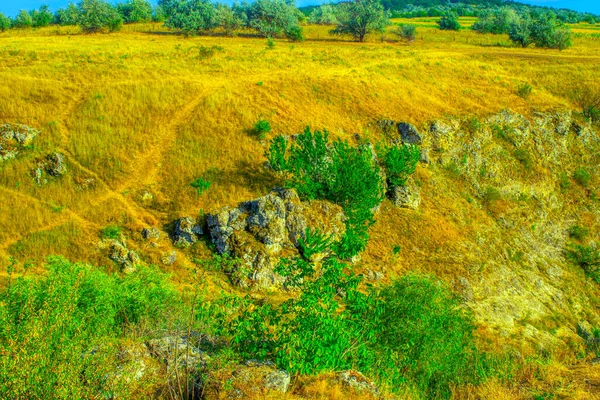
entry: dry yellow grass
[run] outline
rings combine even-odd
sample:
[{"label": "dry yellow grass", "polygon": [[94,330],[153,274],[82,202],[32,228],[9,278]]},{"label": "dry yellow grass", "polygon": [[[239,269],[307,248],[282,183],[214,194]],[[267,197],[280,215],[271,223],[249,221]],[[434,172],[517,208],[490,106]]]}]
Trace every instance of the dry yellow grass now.
[{"label": "dry yellow grass", "polygon": [[[351,140],[356,132],[377,141],[378,135],[370,123],[384,117],[419,124],[447,116],[486,116],[508,108],[530,117],[534,111],[575,108],[568,94],[572,88],[600,79],[600,48],[595,27],[577,25],[573,48],[563,51],[509,48],[507,36],[480,35],[470,31],[444,32],[437,30],[433,19],[410,20],[418,25],[416,42],[407,46],[388,34],[361,44],[327,36],[327,27],[305,27],[306,41],[298,44],[280,40],[269,50],[264,39],[248,36],[229,38],[218,35],[184,39],[155,24],[125,26],[122,32],[108,35],[81,36],[76,28],[50,28],[33,31],[11,31],[0,34],[0,123],[24,123],[41,129],[33,149],[24,150],[16,160],[0,163],[0,267],[6,267],[11,256],[21,263],[31,260],[39,271],[48,254],[62,254],[73,260],[111,267],[109,259],[97,246],[100,230],[107,225],[125,226],[130,246],[141,250],[147,262],[158,263],[162,252],[173,250],[167,239],[155,250],[141,242],[139,232],[144,226],[164,227],[180,216],[208,212],[264,194],[277,183],[277,177],[262,168],[265,145],[247,133],[258,118],[270,120],[273,130],[269,135],[298,133],[306,126],[327,130],[334,136]],[[359,268],[385,271],[388,279],[410,270],[436,273],[452,284],[457,276],[479,277],[488,275],[486,261],[499,261],[510,246],[526,246],[508,241],[500,247],[504,232],[490,228],[495,218],[521,212],[523,227],[532,225],[531,208],[511,200],[486,209],[470,205],[471,190],[465,182],[448,175],[442,168],[419,168],[417,176],[422,183],[423,205],[418,213],[394,208],[386,201],[371,232],[371,241]],[[550,369],[543,383],[544,390],[567,390],[569,398],[590,398],[597,389],[584,383],[595,370],[571,371],[565,368]],[[30,176],[33,160],[53,150],[67,154],[69,174],[40,188]],[[526,398],[528,391],[491,381],[482,387],[457,390],[457,398]],[[190,287],[192,262],[180,250],[176,265],[165,268],[182,287]],[[336,399],[344,397],[325,381],[316,381],[301,389],[307,397]],[[210,189],[199,197],[189,183],[214,167],[218,172]],[[551,180],[554,172],[542,169],[537,180],[519,175],[512,166],[510,174],[524,187]],[[582,278],[576,271],[567,271],[566,293],[575,295]],[[600,225],[598,214],[593,210],[581,216],[593,230]],[[516,94],[519,84],[532,84],[534,94],[526,100]],[[572,189],[571,211],[587,196],[583,190]],[[473,246],[485,235],[489,252],[483,255]],[[539,378],[525,377],[524,386],[536,387]],[[202,257],[210,253],[204,244],[195,250]],[[535,320],[534,325],[553,329],[552,323]],[[94,181],[86,190],[78,186],[86,178]],[[201,49],[214,49],[213,56],[204,56]],[[399,245],[402,250],[395,256],[390,249]]]}]

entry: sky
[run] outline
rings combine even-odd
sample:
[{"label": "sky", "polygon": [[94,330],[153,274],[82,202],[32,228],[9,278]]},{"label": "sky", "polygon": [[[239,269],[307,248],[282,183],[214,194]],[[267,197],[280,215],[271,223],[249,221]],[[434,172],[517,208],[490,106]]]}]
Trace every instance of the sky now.
[{"label": "sky", "polygon": [[[72,0],[0,0],[0,12],[12,17],[16,15],[20,9],[30,10],[35,9],[44,4],[48,5],[52,11],[64,7],[71,2],[77,2]],[[521,0],[521,2],[535,5],[556,7],[559,8],[567,8],[579,11],[585,11],[594,13],[600,15],[600,0]],[[296,4],[299,6],[318,4],[322,2],[329,2],[329,0],[324,1],[316,0],[296,0]],[[233,1],[223,0],[228,4]],[[151,0],[154,4],[157,0]]]}]

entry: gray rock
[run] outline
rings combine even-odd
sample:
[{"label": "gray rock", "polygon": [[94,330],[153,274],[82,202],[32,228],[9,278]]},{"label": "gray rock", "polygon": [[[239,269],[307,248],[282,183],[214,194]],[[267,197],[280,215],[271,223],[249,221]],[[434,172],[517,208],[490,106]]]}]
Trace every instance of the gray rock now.
[{"label": "gray rock", "polygon": [[421,136],[415,126],[404,122],[400,122],[397,127],[401,138],[404,143],[415,144],[421,144],[422,140]]},{"label": "gray rock", "polygon": [[59,177],[67,173],[67,169],[66,160],[64,154],[56,152],[46,156],[44,167],[45,171],[50,175],[54,177]]},{"label": "gray rock", "polygon": [[421,157],[419,161],[422,163],[426,164],[430,164],[431,162],[430,153],[430,149],[428,148],[422,148],[421,151]]},{"label": "gray rock", "polygon": [[140,259],[136,252],[127,248],[125,244],[120,242],[116,240],[111,240],[108,245],[109,253],[109,258],[119,265],[124,273],[130,273],[136,270],[136,266],[140,264]]},{"label": "gray rock", "polygon": [[430,126],[429,128],[430,132],[439,135],[446,135],[452,132],[453,128],[448,124],[442,121],[434,121]]},{"label": "gray rock", "polygon": [[158,229],[154,227],[149,227],[151,228],[144,228],[141,233],[142,237],[147,240],[155,239],[159,239],[161,235],[159,230]]},{"label": "gray rock", "polygon": [[31,144],[33,140],[39,133],[39,131],[26,125],[16,124],[0,124],[0,161],[8,160],[16,157],[20,149]]},{"label": "gray rock", "polygon": [[251,396],[260,394],[266,391],[284,393],[288,390],[291,379],[290,375],[286,370],[277,369],[274,363],[267,361],[249,360],[235,370],[231,381],[234,387],[241,387],[250,388],[251,393],[245,393]]},{"label": "gray rock", "polygon": [[413,209],[417,209],[421,203],[420,188],[412,178],[409,178],[405,186],[397,186],[393,187],[390,191],[390,195],[391,199],[397,207]]},{"label": "gray rock", "polygon": [[173,236],[173,240],[174,244],[186,247],[198,241],[198,236],[204,234],[201,226],[197,224],[196,220],[191,217],[187,216],[178,220],[176,223]]},{"label": "gray rock", "polygon": [[375,396],[378,396],[380,392],[378,388],[372,381],[367,378],[361,373],[353,370],[348,370],[350,371],[345,371],[338,374],[338,379],[343,385],[359,392],[365,392],[370,393]]},{"label": "gray rock", "polygon": [[173,265],[176,262],[177,256],[176,252],[174,250],[167,253],[164,253],[161,258],[161,261],[164,265],[169,266]]}]

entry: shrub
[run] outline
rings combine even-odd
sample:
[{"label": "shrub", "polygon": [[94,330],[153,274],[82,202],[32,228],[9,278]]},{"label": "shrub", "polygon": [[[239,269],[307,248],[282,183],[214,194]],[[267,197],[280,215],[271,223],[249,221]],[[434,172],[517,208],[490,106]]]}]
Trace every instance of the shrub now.
[{"label": "shrub", "polygon": [[592,278],[595,282],[600,283],[600,255],[599,244],[592,244],[587,246],[576,244],[570,244],[567,248],[566,254],[568,259],[569,259],[584,270],[587,275]]},{"label": "shrub", "polygon": [[588,236],[589,232],[589,229],[576,225],[569,228],[568,233],[570,238],[575,239],[580,241],[584,239]]},{"label": "shrub", "polygon": [[338,23],[337,16],[337,12],[335,6],[330,4],[324,4],[320,6],[313,9],[309,17],[308,22],[313,24],[324,25],[334,25]]},{"label": "shrub", "polygon": [[123,21],[119,13],[109,4],[102,0],[82,0],[79,4],[79,14],[78,23],[84,33],[112,32],[117,31],[121,28]]},{"label": "shrub", "polygon": [[124,277],[111,276],[87,265],[70,263],[62,258],[51,258],[48,262],[48,273],[34,278],[18,278],[0,292],[0,349],[3,355],[2,371],[0,375],[0,398],[94,398],[109,397],[118,389],[110,378],[116,369],[116,340],[129,325],[145,320],[157,323],[162,319],[167,308],[174,310],[177,299],[175,290],[166,283],[166,276],[157,270],[144,268]]},{"label": "shrub", "polygon": [[523,83],[518,86],[517,90],[517,94],[521,97],[525,99],[529,98],[533,90],[533,86],[527,83]]},{"label": "shrub", "polygon": [[80,13],[79,9],[75,4],[71,3],[64,9],[60,9],[56,12],[55,19],[56,23],[62,26],[77,25]]},{"label": "shrub", "polygon": [[212,184],[212,182],[204,178],[200,177],[194,180],[190,185],[192,187],[196,190],[197,195],[201,195],[202,194],[209,189]]},{"label": "shrub", "polygon": [[242,18],[235,10],[228,6],[223,4],[218,4],[216,10],[216,16],[218,24],[224,31],[227,36],[233,36],[235,31],[243,26],[244,22]]},{"label": "shrub", "polygon": [[584,116],[595,121],[600,120],[600,88],[592,84],[590,84],[574,89],[571,93],[572,98],[575,100],[581,109]]},{"label": "shrub", "polygon": [[472,25],[471,29],[481,33],[488,33],[499,34],[508,33],[510,25],[518,21],[519,17],[514,9],[508,7],[504,7],[494,11],[485,11],[479,16],[477,21]]},{"label": "shrub", "polygon": [[179,29],[186,35],[195,35],[210,31],[217,27],[219,22],[216,10],[212,3],[207,0],[160,0],[159,4],[167,15],[165,22],[165,26],[174,29]]},{"label": "shrub", "polygon": [[586,187],[588,186],[591,179],[591,174],[583,167],[582,167],[578,169],[573,173],[573,177],[577,183],[579,183],[582,187]]},{"label": "shrub", "polygon": [[410,145],[394,146],[378,150],[380,154],[379,156],[382,160],[382,164],[385,170],[389,186],[402,186],[406,185],[408,177],[415,172],[417,163],[420,161],[421,153],[419,146],[408,144]]},{"label": "shrub", "polygon": [[530,154],[528,150],[519,148],[515,150],[514,155],[517,160],[528,170],[532,168],[533,164],[533,162]]},{"label": "shrub", "polygon": [[453,12],[447,12],[438,22],[439,30],[450,30],[457,31],[461,29],[461,26],[458,20],[458,15]]},{"label": "shrub", "polygon": [[10,18],[9,18],[2,13],[0,11],[0,32],[3,32],[10,28],[11,24],[11,22]]},{"label": "shrub", "polygon": [[331,30],[329,34],[336,35],[350,35],[360,42],[363,42],[367,34],[374,32],[378,32],[383,33],[389,24],[388,16],[380,2],[376,0],[351,0],[339,4],[337,10],[337,17],[338,23],[335,29]]},{"label": "shrub", "polygon": [[274,37],[284,35],[293,40],[297,39],[301,29],[298,24],[298,17],[296,13],[296,8],[293,4],[285,2],[284,0],[257,0],[251,4],[249,9],[248,24],[261,35],[265,37]]},{"label": "shrub", "polygon": [[533,43],[533,40],[531,32],[531,26],[532,22],[529,17],[523,16],[517,21],[513,23],[509,26],[508,33],[510,40],[515,43],[524,48],[528,47],[529,45]]},{"label": "shrub", "polygon": [[571,33],[569,28],[561,22],[557,20],[554,14],[543,14],[540,18],[536,19],[535,22],[530,25],[532,39],[536,46],[536,47],[549,48],[553,48],[561,50],[565,49],[571,46]]},{"label": "shrub", "polygon": [[132,23],[147,22],[151,20],[153,11],[152,6],[147,0],[127,0],[126,2],[118,4],[117,9],[121,15],[125,23]]},{"label": "shrub", "polygon": [[312,131],[307,127],[304,133],[299,135],[289,148],[286,140],[280,137],[273,139],[266,155],[272,167],[283,175],[286,186],[296,188],[300,196],[306,199],[323,199],[331,201],[342,206],[347,217],[346,226],[346,233],[337,249],[342,258],[352,257],[363,250],[368,240],[368,228],[373,222],[373,210],[382,200],[382,185],[379,168],[373,161],[371,151],[365,145],[358,148],[351,147],[347,142],[337,141],[330,145],[327,132]]},{"label": "shrub", "polygon": [[412,42],[415,41],[416,37],[416,26],[411,24],[401,24],[395,32],[398,37],[408,42]]},{"label": "shrub", "polygon": [[20,10],[19,12],[12,22],[12,27],[17,28],[28,28],[33,26],[33,20],[31,16],[28,12],[24,10]]},{"label": "shrub", "polygon": [[252,135],[253,135],[262,140],[266,138],[266,134],[270,132],[272,128],[268,120],[259,119],[255,124],[251,131]]},{"label": "shrub", "polygon": [[109,226],[104,227],[101,232],[101,237],[105,239],[107,239],[120,240],[122,232],[122,231],[121,227],[113,225],[109,225]]},{"label": "shrub", "polygon": [[54,18],[53,14],[49,10],[49,6],[43,5],[37,10],[32,10],[30,13],[32,20],[32,27],[44,27],[50,25]]}]

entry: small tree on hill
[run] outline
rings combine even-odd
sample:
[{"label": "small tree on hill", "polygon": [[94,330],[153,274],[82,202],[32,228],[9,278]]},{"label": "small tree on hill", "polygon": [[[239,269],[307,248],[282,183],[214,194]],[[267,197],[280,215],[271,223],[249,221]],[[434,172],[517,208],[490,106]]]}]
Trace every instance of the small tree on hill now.
[{"label": "small tree on hill", "polygon": [[9,29],[11,25],[11,21],[10,18],[9,18],[2,13],[0,11],[0,32],[4,32],[5,30]]},{"label": "small tree on hill", "polygon": [[302,31],[299,25],[297,10],[293,3],[288,3],[283,0],[257,0],[249,7],[249,26],[257,30],[260,35],[271,38],[282,34],[293,40],[302,40]]},{"label": "small tree on hill", "polygon": [[388,16],[380,2],[376,0],[349,0],[338,5],[337,14],[338,24],[336,28],[329,32],[333,35],[350,35],[360,42],[363,42],[367,34],[374,32],[379,32],[383,33],[389,24]]},{"label": "small tree on hill", "polygon": [[30,14],[32,18],[32,27],[43,27],[47,26],[52,22],[53,18],[53,14],[49,11],[49,7],[47,5],[43,5],[37,10],[31,10]]},{"label": "small tree on hill", "polygon": [[456,13],[452,12],[448,12],[444,15],[443,15],[438,23],[440,30],[452,30],[457,31],[461,29],[461,26],[458,20],[458,16]]},{"label": "small tree on hill", "polygon": [[218,21],[215,6],[206,0],[162,0],[158,3],[163,9],[167,17],[165,21],[166,26],[173,29],[179,29],[186,35],[195,35],[210,31],[218,26]]},{"label": "small tree on hill", "polygon": [[152,19],[152,5],[146,0],[129,0],[124,3],[119,4],[117,8],[123,19],[125,23],[132,23],[147,22]]},{"label": "small tree on hill", "polygon": [[509,26],[508,33],[510,39],[515,43],[524,48],[529,46],[533,41],[531,34],[531,24],[532,22],[529,17],[523,16],[517,21],[513,23]]},{"label": "small tree on hill", "polygon": [[536,47],[551,48],[562,50],[571,46],[571,33],[569,28],[556,18],[555,14],[544,14],[531,25],[531,34]]},{"label": "small tree on hill", "polygon": [[330,4],[323,4],[312,11],[309,17],[308,22],[312,24],[327,25],[334,25],[338,23],[336,10],[334,6]]},{"label": "small tree on hill", "polygon": [[32,27],[33,23],[33,20],[31,16],[28,12],[24,10],[20,10],[20,11],[13,21],[12,23],[12,27],[17,28],[27,28]]},{"label": "small tree on hill", "polygon": [[84,33],[113,32],[118,30],[121,28],[123,21],[121,16],[116,9],[106,2],[102,0],[81,0],[78,7],[80,12],[78,23]]}]

